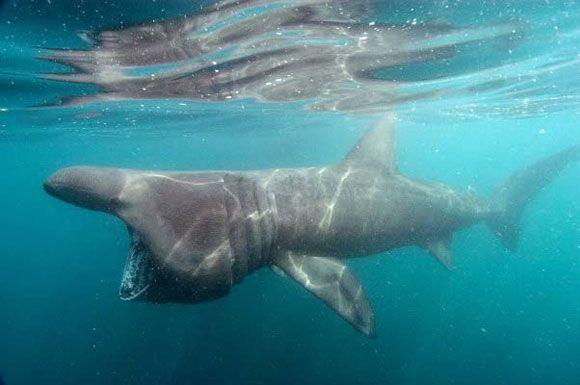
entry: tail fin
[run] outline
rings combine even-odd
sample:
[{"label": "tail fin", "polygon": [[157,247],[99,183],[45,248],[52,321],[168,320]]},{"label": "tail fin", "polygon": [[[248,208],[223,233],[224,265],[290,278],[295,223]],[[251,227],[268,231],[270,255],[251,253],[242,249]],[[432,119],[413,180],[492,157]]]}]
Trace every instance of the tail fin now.
[{"label": "tail fin", "polygon": [[560,152],[514,173],[501,185],[492,199],[491,204],[492,213],[487,220],[487,224],[496,235],[500,238],[507,249],[515,252],[519,237],[519,224],[520,218],[526,206],[538,191],[551,182],[554,177],[571,162],[580,159],[580,145],[576,145]]}]

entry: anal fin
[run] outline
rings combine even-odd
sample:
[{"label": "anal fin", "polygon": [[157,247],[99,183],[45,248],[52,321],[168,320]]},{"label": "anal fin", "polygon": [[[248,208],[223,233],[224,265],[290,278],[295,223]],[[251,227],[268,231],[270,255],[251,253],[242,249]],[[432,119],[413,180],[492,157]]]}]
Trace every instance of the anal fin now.
[{"label": "anal fin", "polygon": [[443,238],[428,241],[425,245],[425,247],[433,257],[434,256],[446,269],[451,270],[453,266],[453,260],[451,248],[451,236]]},{"label": "anal fin", "polygon": [[340,315],[355,328],[367,336],[374,335],[374,314],[361,285],[344,264],[332,258],[295,254],[288,252],[276,259],[275,265],[313,294],[322,300],[331,308]]}]

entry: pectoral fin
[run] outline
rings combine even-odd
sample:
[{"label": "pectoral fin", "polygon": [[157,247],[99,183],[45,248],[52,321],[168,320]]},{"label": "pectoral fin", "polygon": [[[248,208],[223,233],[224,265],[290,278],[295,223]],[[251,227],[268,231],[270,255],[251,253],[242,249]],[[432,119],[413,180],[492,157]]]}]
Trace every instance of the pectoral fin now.
[{"label": "pectoral fin", "polygon": [[441,239],[433,240],[426,243],[425,247],[429,252],[432,255],[446,268],[451,271],[452,267],[452,262],[451,241],[451,237],[447,237]]},{"label": "pectoral fin", "polygon": [[368,336],[374,334],[374,314],[361,285],[344,264],[332,258],[319,257],[306,255],[298,255],[288,252],[275,260],[275,265],[300,284],[323,301],[358,330]]}]

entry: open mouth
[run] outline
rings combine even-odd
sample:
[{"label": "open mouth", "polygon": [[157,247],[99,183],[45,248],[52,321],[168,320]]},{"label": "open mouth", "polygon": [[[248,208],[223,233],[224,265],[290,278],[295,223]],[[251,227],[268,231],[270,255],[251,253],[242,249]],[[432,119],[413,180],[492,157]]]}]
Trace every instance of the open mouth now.
[{"label": "open mouth", "polygon": [[132,241],[132,245],[126,262],[121,281],[119,292],[120,298],[125,301],[130,301],[147,300],[147,291],[154,283],[157,270],[154,266],[147,249],[140,240],[139,236],[133,234]]},{"label": "open mouth", "polygon": [[124,301],[140,301],[158,303],[195,303],[205,299],[205,294],[204,290],[191,283],[184,282],[178,279],[169,277],[159,268],[150,251],[142,240],[140,236],[131,229],[128,229],[132,239],[131,249],[127,258],[121,280],[119,291],[120,298]]}]

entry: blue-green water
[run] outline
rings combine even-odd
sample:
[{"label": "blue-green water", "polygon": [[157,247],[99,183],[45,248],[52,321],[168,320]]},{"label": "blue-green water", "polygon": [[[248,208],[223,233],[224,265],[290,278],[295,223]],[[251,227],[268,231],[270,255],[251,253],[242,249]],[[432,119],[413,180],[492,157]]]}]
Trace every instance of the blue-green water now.
[{"label": "blue-green water", "polygon": [[[45,177],[60,167],[80,164],[166,170],[245,169],[314,166],[339,161],[377,116],[364,113],[313,111],[302,102],[277,103],[248,99],[212,102],[187,99],[158,99],[103,102],[69,108],[37,108],[43,102],[84,92],[94,92],[94,86],[45,81],[38,74],[67,71],[64,67],[35,58],[42,48],[87,48],[74,31],[99,29],[199,10],[199,4],[179,1],[136,2],[24,2],[15,0],[0,4],[0,161],[2,165],[0,235],[0,375],[8,385],[15,384],[510,384],[576,384],[580,378],[580,202],[578,196],[579,164],[571,165],[528,206],[522,222],[522,238],[517,253],[507,252],[483,225],[460,231],[453,239],[454,269],[447,272],[421,248],[406,248],[348,262],[370,298],[376,314],[377,339],[364,338],[299,286],[264,269],[250,275],[224,299],[197,305],[161,305],[120,302],[117,289],[129,244],[125,226],[114,217],[83,210],[52,199],[40,187]],[[466,94],[445,93],[416,104],[401,104],[397,130],[399,169],[403,174],[444,183],[459,189],[473,188],[485,198],[510,173],[580,140],[578,70],[580,7],[576,2],[438,2],[430,3],[388,2],[365,20],[408,20],[411,16],[463,25],[512,22],[526,27],[523,39],[512,47],[497,47],[497,59],[459,60],[438,66],[394,68],[400,77],[421,79],[420,71],[442,74],[411,86],[459,89],[492,80],[485,70],[509,80],[505,88]],[[513,87],[528,92],[526,108]],[[537,88],[513,80],[528,75]]]}]

